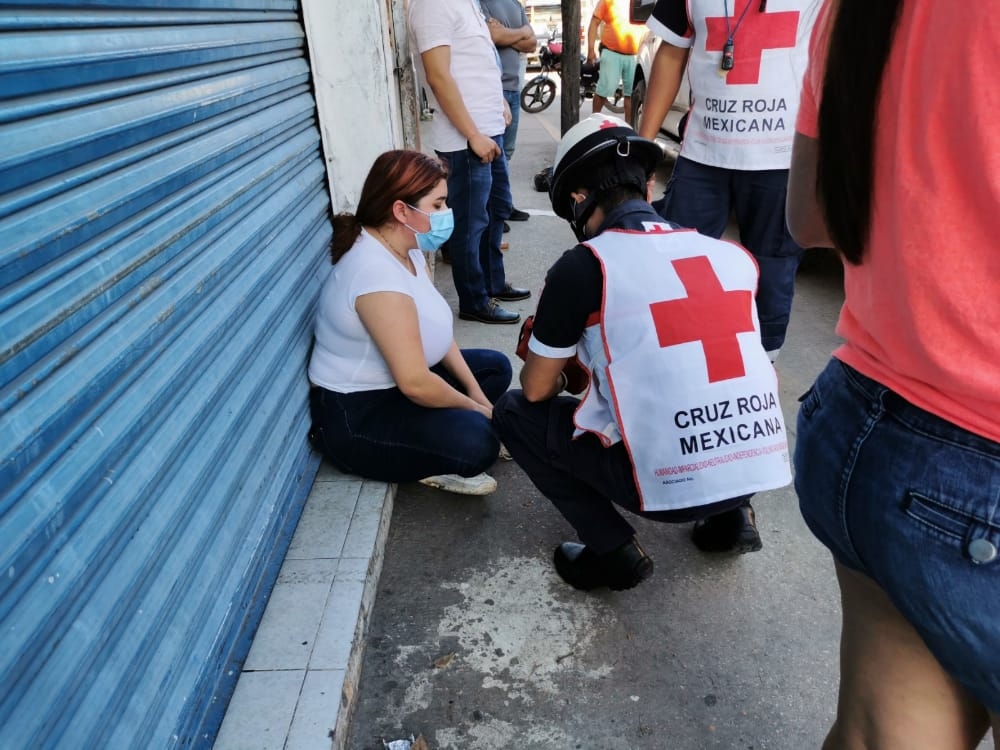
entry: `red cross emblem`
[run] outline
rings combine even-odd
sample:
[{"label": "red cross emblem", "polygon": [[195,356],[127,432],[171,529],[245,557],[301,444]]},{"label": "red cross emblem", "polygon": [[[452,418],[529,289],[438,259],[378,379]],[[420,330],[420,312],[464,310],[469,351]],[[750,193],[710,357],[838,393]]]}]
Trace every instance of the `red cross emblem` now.
[{"label": "red cross emblem", "polygon": [[[768,49],[790,48],[795,47],[800,11],[759,12],[751,8],[747,13],[734,36],[735,65],[726,75],[727,84],[755,84],[759,82],[760,68],[763,50]],[[728,38],[726,17],[708,17],[706,21],[708,32],[705,50],[721,52]],[[739,15],[734,6],[734,17],[728,20],[731,29]],[[754,3],[758,0],[745,0],[749,3]]]},{"label": "red cross emblem", "polygon": [[709,383],[745,376],[745,368],[737,334],[754,331],[752,312],[753,299],[751,293],[745,290],[728,291],[723,288],[707,256],[670,261],[687,292],[687,298],[651,303],[650,308],[660,346],[664,347],[700,341],[706,358]]}]

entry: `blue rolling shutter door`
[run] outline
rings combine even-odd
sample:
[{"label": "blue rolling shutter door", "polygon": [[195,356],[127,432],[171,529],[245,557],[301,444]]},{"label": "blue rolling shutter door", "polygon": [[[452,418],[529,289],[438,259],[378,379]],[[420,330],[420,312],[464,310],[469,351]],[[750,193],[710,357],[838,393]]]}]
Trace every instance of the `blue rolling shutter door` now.
[{"label": "blue rolling shutter door", "polygon": [[304,438],[308,424],[304,371],[311,335],[311,316],[330,235],[329,206],[298,4],[281,0],[121,0],[19,3],[0,0],[0,555],[0,683],[0,748],[142,748],[210,745],[317,466]]}]

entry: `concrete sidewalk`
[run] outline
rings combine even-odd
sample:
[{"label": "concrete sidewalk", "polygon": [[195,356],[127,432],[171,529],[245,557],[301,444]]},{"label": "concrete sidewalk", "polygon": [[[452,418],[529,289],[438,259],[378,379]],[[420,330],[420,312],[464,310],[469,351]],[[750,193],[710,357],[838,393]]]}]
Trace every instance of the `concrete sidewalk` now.
[{"label": "concrete sidewalk", "polygon": [[214,747],[219,750],[327,750],[344,747],[348,719],[354,705],[366,629],[381,568],[396,486],[344,475],[324,462],[313,486],[241,674]]}]

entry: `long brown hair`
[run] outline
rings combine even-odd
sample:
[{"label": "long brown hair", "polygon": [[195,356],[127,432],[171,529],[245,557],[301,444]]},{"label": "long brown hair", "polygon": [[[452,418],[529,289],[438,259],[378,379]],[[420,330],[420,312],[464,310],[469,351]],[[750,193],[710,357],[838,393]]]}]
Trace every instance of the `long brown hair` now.
[{"label": "long brown hair", "polygon": [[860,0],[840,0],[831,30],[819,114],[819,138],[817,170],[817,192],[828,232],[836,247],[851,264],[860,264],[872,221],[876,118],[884,70],[891,48],[902,0],[880,0],[874,3]]},{"label": "long brown hair", "polygon": [[413,206],[447,176],[447,169],[442,161],[415,150],[391,150],[377,157],[364,182],[356,213],[339,213],[332,218],[334,232],[330,247],[331,262],[335,263],[355,244],[363,225],[379,227],[392,219],[392,206],[398,199]]}]

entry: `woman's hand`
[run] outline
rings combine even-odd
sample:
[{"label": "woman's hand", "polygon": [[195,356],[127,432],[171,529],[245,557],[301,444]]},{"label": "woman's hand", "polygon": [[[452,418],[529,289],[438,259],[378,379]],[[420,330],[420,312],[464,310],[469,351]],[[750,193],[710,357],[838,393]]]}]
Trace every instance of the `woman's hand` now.
[{"label": "woman's hand", "polygon": [[492,404],[482,391],[477,381],[474,386],[468,389],[467,395],[471,398],[475,405],[475,410],[481,413],[485,413],[488,418],[492,418]]},{"label": "woman's hand", "polygon": [[493,405],[482,389],[477,379],[468,366],[456,342],[452,341],[451,347],[442,361],[444,367],[460,384],[466,395],[472,402],[470,408],[492,420]]},{"label": "woman's hand", "polygon": [[476,411],[484,416],[489,420],[492,421],[493,408],[491,404],[484,405],[477,402],[475,410]]}]

